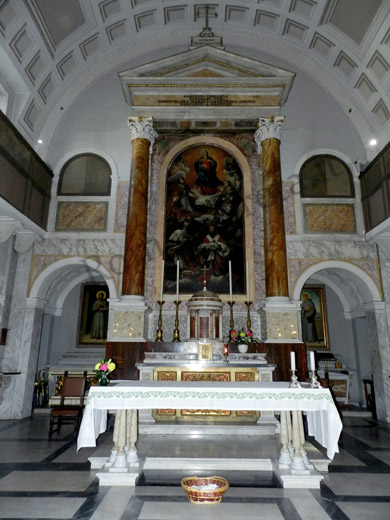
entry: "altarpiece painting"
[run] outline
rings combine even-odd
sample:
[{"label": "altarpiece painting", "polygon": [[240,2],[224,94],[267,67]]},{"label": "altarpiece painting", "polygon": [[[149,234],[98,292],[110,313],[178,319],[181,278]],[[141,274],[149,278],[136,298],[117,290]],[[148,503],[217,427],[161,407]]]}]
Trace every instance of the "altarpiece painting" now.
[{"label": "altarpiece painting", "polygon": [[166,191],[165,250],[165,282],[164,289],[166,293],[174,293],[176,289],[176,267],[179,260],[180,272],[180,293],[193,293],[202,289],[202,283],[206,272],[207,286],[208,290],[224,294],[229,293],[229,260],[231,264],[233,293],[243,293],[245,288],[244,221],[243,178],[241,168],[233,156],[222,148],[209,145],[196,145],[183,150],[174,159],[168,169]]}]

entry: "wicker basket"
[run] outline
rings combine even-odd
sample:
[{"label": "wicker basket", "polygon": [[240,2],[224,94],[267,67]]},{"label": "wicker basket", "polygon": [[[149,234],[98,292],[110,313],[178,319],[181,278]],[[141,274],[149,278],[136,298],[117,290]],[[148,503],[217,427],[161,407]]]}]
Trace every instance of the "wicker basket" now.
[{"label": "wicker basket", "polygon": [[[225,478],[217,476],[207,477],[202,477],[190,476],[182,479],[181,484],[187,494],[189,501],[195,504],[208,504],[210,505],[217,504],[221,501],[224,494],[227,490],[229,486],[228,482]],[[210,491],[199,489],[199,487],[209,485],[214,484],[218,486],[215,490],[210,490]]]}]

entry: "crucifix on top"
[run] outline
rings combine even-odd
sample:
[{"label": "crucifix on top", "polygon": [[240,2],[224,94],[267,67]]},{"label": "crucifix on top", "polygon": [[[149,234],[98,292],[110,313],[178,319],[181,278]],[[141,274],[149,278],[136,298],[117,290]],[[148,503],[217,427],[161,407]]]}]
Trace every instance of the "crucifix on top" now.
[{"label": "crucifix on top", "polygon": [[223,49],[223,42],[221,37],[216,36],[209,25],[209,20],[211,17],[215,18],[218,16],[216,10],[216,6],[212,6],[205,4],[197,8],[195,13],[196,19],[205,17],[205,26],[198,36],[191,37],[191,42],[190,49],[193,48],[208,45],[219,48]]},{"label": "crucifix on top", "polygon": [[209,26],[209,18],[210,16],[214,17],[218,16],[214,6],[205,5],[203,6],[198,8],[196,12],[197,19],[198,18],[205,17],[205,25],[207,26],[203,27],[203,29],[199,34],[199,36],[206,37],[213,37],[214,35],[213,31],[212,30]]}]

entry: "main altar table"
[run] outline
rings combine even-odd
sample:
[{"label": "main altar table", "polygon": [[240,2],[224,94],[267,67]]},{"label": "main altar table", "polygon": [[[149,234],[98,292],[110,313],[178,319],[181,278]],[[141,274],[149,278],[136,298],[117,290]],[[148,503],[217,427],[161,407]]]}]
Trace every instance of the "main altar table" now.
[{"label": "main altar table", "polygon": [[[342,428],[342,424],[334,402],[328,389],[322,388],[314,389],[307,385],[300,388],[290,388],[288,383],[280,382],[265,383],[251,382],[190,382],[130,381],[112,381],[107,387],[93,385],[90,389],[78,437],[77,449],[96,446],[96,438],[107,429],[107,410],[136,410],[156,408],[169,408],[216,409],[273,411],[281,412],[281,434],[282,452],[287,450],[289,443],[295,445],[292,438],[294,430],[302,430],[294,416],[300,417],[302,412],[306,412],[308,433],[326,448],[328,457],[332,459],[338,450],[338,441]],[[284,432],[288,437],[290,417],[291,438],[283,439]],[[136,429],[136,413],[132,420],[133,430]],[[291,412],[287,418],[283,412]],[[135,449],[135,442],[133,437],[133,450]]]}]

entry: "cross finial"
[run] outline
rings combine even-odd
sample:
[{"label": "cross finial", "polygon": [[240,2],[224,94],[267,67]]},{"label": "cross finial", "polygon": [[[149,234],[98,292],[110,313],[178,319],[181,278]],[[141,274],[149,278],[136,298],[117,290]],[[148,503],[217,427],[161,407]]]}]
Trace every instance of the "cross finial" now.
[{"label": "cross finial", "polygon": [[209,17],[212,16],[217,17],[217,12],[216,14],[215,9],[212,15],[210,12],[215,8],[206,4],[199,8],[196,13],[198,17],[204,16],[202,12],[201,14],[201,9],[204,9],[205,13],[204,12],[205,20],[205,26],[199,36],[214,36],[214,34],[209,26]]}]

